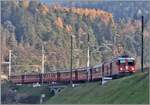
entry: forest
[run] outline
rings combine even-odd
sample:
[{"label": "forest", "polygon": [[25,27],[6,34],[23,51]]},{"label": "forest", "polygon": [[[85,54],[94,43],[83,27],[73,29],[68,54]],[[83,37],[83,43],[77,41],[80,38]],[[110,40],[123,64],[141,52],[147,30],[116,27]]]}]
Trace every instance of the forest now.
[{"label": "forest", "polygon": [[[127,14],[131,14],[130,9],[120,16],[114,14],[115,9],[111,11],[104,9],[101,5],[101,8],[88,8],[88,6],[68,6],[62,5],[57,3],[52,5],[45,4],[39,1],[32,1],[24,0],[20,1],[15,0],[13,1],[1,1],[1,37],[1,49],[2,61],[8,61],[9,50],[12,50],[12,72],[16,74],[22,73],[26,73],[37,72],[41,71],[42,47],[44,45],[45,55],[45,68],[46,72],[57,70],[69,70],[70,66],[70,44],[71,36],[73,36],[73,68],[85,67],[87,62],[87,58],[88,36],[89,34],[90,56],[90,66],[93,66],[102,62],[109,60],[115,56],[124,53],[136,57],[138,62],[140,62],[141,48],[141,21],[139,15],[131,16]],[[150,10],[148,7],[139,2],[140,3],[135,2],[140,6],[140,10],[135,10],[138,12],[142,11],[144,16],[145,16],[144,35],[144,62],[147,66],[150,62],[148,58],[150,58],[149,51],[150,29],[150,20],[148,19],[149,13],[143,11],[147,11]],[[3,73],[8,74],[8,65],[2,65],[2,69]],[[126,3],[122,3],[122,11],[127,9]],[[129,18],[121,18],[126,16]],[[118,47],[117,45],[118,43],[121,47]],[[118,52],[119,48],[122,51]],[[133,8],[132,10],[134,11],[134,7],[130,6]],[[147,5],[150,4],[148,1]]]}]

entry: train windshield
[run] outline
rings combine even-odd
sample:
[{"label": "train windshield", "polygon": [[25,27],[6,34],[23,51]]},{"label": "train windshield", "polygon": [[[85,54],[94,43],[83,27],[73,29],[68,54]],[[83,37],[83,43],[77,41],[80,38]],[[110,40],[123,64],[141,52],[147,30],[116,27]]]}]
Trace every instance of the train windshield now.
[{"label": "train windshield", "polygon": [[[134,60],[128,60],[128,63],[127,64],[130,66],[136,65],[135,64]],[[126,60],[118,60],[118,64],[121,65],[125,65],[126,63]]]},{"label": "train windshield", "polygon": [[135,64],[134,61],[135,60],[128,60],[128,64],[129,66],[133,66]]},{"label": "train windshield", "polygon": [[123,59],[122,60],[118,60],[119,65],[123,65],[127,62]]}]

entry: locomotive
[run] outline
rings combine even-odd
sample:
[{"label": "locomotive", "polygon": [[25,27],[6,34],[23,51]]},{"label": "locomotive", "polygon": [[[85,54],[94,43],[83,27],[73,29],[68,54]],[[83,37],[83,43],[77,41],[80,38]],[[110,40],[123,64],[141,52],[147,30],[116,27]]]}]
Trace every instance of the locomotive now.
[{"label": "locomotive", "polygon": [[58,71],[47,73],[41,74],[37,74],[19,75],[13,75],[9,77],[10,81],[11,81],[16,84],[21,84],[38,83],[48,83],[50,84],[55,82],[56,83],[69,83],[71,80],[74,83],[80,82],[84,82],[88,80],[90,81],[94,81],[101,80],[103,76],[111,77],[122,74],[128,73],[132,73],[136,72],[135,63],[135,58],[127,56],[121,56],[117,57],[112,59],[112,60],[105,62],[104,62],[93,67],[91,67],[77,68],[72,70],[72,79],[70,75],[71,72],[69,71],[62,71],[56,72]]}]

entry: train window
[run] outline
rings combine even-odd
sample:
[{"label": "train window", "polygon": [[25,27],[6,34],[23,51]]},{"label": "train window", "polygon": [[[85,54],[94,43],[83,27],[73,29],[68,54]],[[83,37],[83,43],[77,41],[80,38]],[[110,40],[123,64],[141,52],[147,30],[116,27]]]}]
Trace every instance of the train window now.
[{"label": "train window", "polygon": [[55,73],[53,73],[52,72],[51,77],[55,77]]},{"label": "train window", "polygon": [[48,76],[48,74],[45,74],[44,77],[47,78]]},{"label": "train window", "polygon": [[68,74],[69,73],[65,72],[60,73],[64,76],[68,76]]},{"label": "train window", "polygon": [[120,60],[120,64],[125,63],[125,60]]},{"label": "train window", "polygon": [[118,60],[118,65],[126,64],[124,63],[127,61],[123,60]]},{"label": "train window", "polygon": [[51,77],[50,74],[47,74],[47,78]]},{"label": "train window", "polygon": [[95,68],[91,71],[94,73],[99,73],[99,72],[98,68]]},{"label": "train window", "polygon": [[79,71],[79,74],[83,75],[87,73],[87,71]]},{"label": "train window", "polygon": [[96,68],[94,69],[98,72],[100,69],[101,68]]},{"label": "train window", "polygon": [[128,65],[131,66],[135,65],[134,64],[134,61],[132,60],[133,61],[128,61]]}]

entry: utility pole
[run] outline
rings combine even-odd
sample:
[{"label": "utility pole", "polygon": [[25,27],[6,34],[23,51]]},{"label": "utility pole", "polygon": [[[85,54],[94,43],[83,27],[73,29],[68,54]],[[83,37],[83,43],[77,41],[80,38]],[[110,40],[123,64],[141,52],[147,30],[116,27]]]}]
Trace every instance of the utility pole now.
[{"label": "utility pole", "polygon": [[42,43],[42,64],[41,77],[42,83],[43,85],[43,80],[44,68],[45,59],[44,50],[44,45]]},{"label": "utility pole", "polygon": [[113,20],[111,24],[112,24],[112,31],[111,29],[112,33],[112,38],[113,42],[112,51],[112,59],[115,55],[115,51],[116,45],[116,29],[115,22]]},{"label": "utility pole", "polygon": [[144,17],[142,16],[141,24],[142,22],[141,26],[142,30],[141,38],[142,36],[141,43],[142,41],[141,45],[142,43],[141,50],[141,71],[143,72],[144,71],[143,66],[143,56],[144,46],[143,42],[144,42],[143,36],[144,26]]},{"label": "utility pole", "polygon": [[72,34],[71,36],[71,45],[70,49],[71,53],[70,51],[71,55],[70,62],[70,70],[71,70],[70,74],[71,72],[70,76],[71,80],[70,81],[71,87],[73,83],[72,78],[72,55],[73,51],[72,53],[73,48],[72,41],[73,43],[72,38]]},{"label": "utility pole", "polygon": [[72,86],[73,83],[72,78],[72,60],[73,48],[73,44],[72,46],[73,42],[72,39],[73,41],[73,36],[71,32],[72,32],[72,28],[71,25],[67,25],[66,28],[67,33],[69,34],[70,33],[71,34],[70,39],[71,37],[71,41],[70,44],[71,42],[70,51],[70,85]]},{"label": "utility pole", "polygon": [[44,55],[45,57],[44,52],[44,46],[42,44],[42,68],[41,72],[43,75],[44,71],[44,64],[45,62]]},{"label": "utility pole", "polygon": [[90,64],[90,54],[89,41],[89,33],[88,36],[88,43],[87,56],[87,68],[88,78],[88,82],[90,79],[90,72],[89,68]]},{"label": "utility pole", "polygon": [[9,78],[11,75],[11,58],[12,52],[13,51],[9,50]]},{"label": "utility pole", "polygon": [[8,64],[9,72],[8,70],[8,75],[10,78],[11,74],[11,68],[12,64],[11,66],[12,58],[12,50],[9,50],[9,61],[7,62],[2,62],[2,64]]}]

